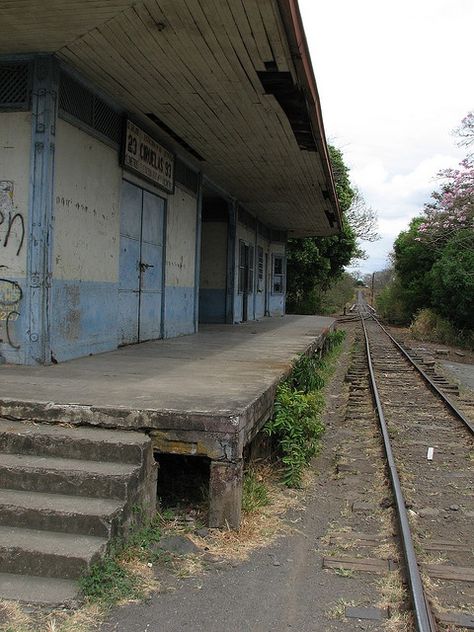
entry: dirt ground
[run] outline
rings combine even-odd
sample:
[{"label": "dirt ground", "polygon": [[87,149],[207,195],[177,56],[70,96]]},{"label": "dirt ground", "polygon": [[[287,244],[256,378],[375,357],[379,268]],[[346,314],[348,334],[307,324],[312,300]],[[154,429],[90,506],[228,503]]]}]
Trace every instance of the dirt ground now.
[{"label": "dirt ground", "polygon": [[[403,628],[387,628],[387,622],[344,617],[346,606],[376,607],[384,602],[384,578],[376,573],[348,572],[341,569],[323,569],[323,560],[344,551],[346,547],[335,544],[349,527],[356,532],[363,531],[378,535],[381,529],[378,490],[371,490],[372,473],[366,471],[364,481],[349,472],[344,475],[338,474],[338,462],[345,449],[348,436],[345,420],[348,395],[348,386],[345,379],[353,341],[353,332],[349,331],[335,374],[327,388],[326,431],[321,452],[314,461],[306,489],[289,511],[282,509],[282,517],[286,527],[269,545],[254,549],[246,559],[239,560],[223,556],[211,558],[203,552],[204,563],[199,573],[184,578],[163,567],[156,572],[162,589],[145,603],[128,605],[116,609],[101,628],[102,632],[175,632],[186,630],[197,632],[261,632],[297,630],[301,632],[340,632],[352,630],[378,630]],[[353,502],[375,501],[375,510],[355,512],[351,509]]]}]

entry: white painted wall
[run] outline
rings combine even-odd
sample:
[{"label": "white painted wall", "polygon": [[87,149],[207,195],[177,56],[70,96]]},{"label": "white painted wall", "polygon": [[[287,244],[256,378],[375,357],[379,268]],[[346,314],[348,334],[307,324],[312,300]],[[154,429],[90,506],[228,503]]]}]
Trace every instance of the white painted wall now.
[{"label": "white painted wall", "polygon": [[57,122],[57,132],[54,199],[55,197],[53,277],[57,279],[108,282],[118,282],[118,271],[120,219],[119,211],[122,170],[118,163],[117,150],[112,148],[65,121],[60,119]]},{"label": "white painted wall", "polygon": [[166,285],[174,287],[194,287],[195,281],[195,258],[197,215],[197,198],[176,184],[175,194],[168,196],[167,214],[166,273]]},{"label": "white painted wall", "polygon": [[28,320],[25,303],[27,286],[25,277],[27,273],[29,187],[31,140],[31,112],[0,112],[0,267],[0,350],[0,356],[9,362],[19,363],[24,362],[27,324]]},{"label": "white painted wall", "polygon": [[[0,257],[0,276],[24,277],[26,273],[27,239],[31,137],[31,112],[13,112],[11,113],[0,113]],[[21,215],[22,221],[17,218],[13,222],[6,246],[4,245],[10,222],[16,214]],[[20,249],[22,238],[23,242]]]},{"label": "white painted wall", "polygon": [[174,195],[167,195],[166,261],[165,272],[165,289],[164,334],[165,338],[194,333],[195,329],[195,281],[196,259],[197,198],[178,185],[176,186]]}]

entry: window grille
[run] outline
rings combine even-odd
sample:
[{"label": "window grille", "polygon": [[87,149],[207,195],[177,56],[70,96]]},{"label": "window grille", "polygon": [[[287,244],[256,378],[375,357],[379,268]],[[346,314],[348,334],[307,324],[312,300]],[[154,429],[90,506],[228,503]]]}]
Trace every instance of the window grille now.
[{"label": "window grille", "polygon": [[274,255],[273,258],[273,271],[272,294],[283,294],[285,291],[285,273],[284,256]]},{"label": "window grille", "polygon": [[175,168],[175,176],[176,182],[182,185],[195,194],[199,193],[198,192],[199,184],[199,174],[187,166],[184,162],[179,159],[176,159]]},{"label": "window grille", "polygon": [[122,116],[99,97],[78,81],[73,78],[65,72],[61,72],[60,79],[59,102],[59,114],[64,118],[72,118],[117,144],[120,144],[122,132]]},{"label": "window grille", "polygon": [[31,95],[31,79],[30,64],[26,62],[13,62],[9,63],[0,63],[0,110],[7,110],[25,111],[30,109]]}]

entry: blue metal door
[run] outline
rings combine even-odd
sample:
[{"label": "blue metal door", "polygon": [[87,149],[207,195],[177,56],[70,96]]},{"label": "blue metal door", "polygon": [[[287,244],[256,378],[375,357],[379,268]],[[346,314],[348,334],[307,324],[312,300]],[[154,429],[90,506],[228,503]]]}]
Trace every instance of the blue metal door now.
[{"label": "blue metal door", "polygon": [[163,254],[164,208],[164,200],[124,180],[122,187],[120,241],[119,284],[119,344],[124,345],[152,339],[160,338],[162,334]]}]

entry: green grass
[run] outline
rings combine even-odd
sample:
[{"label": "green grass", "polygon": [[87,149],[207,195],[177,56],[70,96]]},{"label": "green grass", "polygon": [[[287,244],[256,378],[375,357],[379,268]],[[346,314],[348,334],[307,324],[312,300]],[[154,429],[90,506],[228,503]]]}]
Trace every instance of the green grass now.
[{"label": "green grass", "polygon": [[263,507],[268,505],[270,501],[268,490],[264,482],[258,479],[258,474],[254,468],[251,467],[244,472],[243,487],[242,510],[247,513],[252,513]]}]

